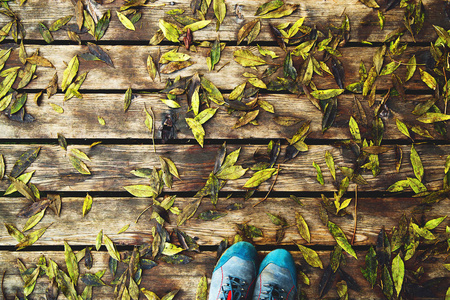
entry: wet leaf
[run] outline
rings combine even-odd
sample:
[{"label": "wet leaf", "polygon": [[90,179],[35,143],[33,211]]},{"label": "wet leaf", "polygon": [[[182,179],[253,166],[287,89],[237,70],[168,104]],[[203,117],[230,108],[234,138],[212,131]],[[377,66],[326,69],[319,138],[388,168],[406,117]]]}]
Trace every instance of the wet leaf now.
[{"label": "wet leaf", "polygon": [[269,179],[277,172],[277,168],[269,168],[257,172],[253,174],[253,176],[244,184],[243,188],[255,188],[259,186],[260,184]]},{"label": "wet leaf", "polygon": [[164,37],[168,40],[172,42],[177,43],[179,42],[179,31],[177,27],[173,24],[165,21],[162,19],[160,19],[159,22],[159,27],[164,35]]},{"label": "wet leaf", "polygon": [[124,111],[125,113],[128,109],[131,103],[132,97],[132,91],[131,87],[129,87],[126,92],[124,98]]},{"label": "wet leaf", "polygon": [[90,211],[92,206],[93,200],[92,196],[91,196],[88,194],[87,194],[84,200],[82,211],[83,217]]},{"label": "wet leaf", "polygon": [[64,241],[64,251],[65,261],[67,269],[69,276],[74,284],[75,285],[77,285],[78,280],[79,276],[79,271],[78,262],[71,248],[68,243]]},{"label": "wet leaf", "polygon": [[116,248],[116,247],[112,241],[107,235],[103,235],[103,241],[107,249],[110,256],[114,259],[118,261],[121,261],[121,258],[119,253]]},{"label": "wet leaf", "polygon": [[86,164],[77,157],[73,156],[74,155],[69,155],[69,160],[76,170],[80,173],[85,175],[89,175],[91,174],[89,169]]},{"label": "wet leaf", "polygon": [[328,265],[325,269],[318,286],[319,297],[321,298],[327,294],[331,287],[336,275],[332,270],[331,265]]},{"label": "wet leaf", "polygon": [[65,91],[67,87],[71,84],[78,71],[79,65],[79,61],[77,56],[74,56],[69,63],[63,74],[63,78],[62,80],[61,87],[62,91]]},{"label": "wet leaf", "polygon": [[177,226],[181,226],[185,221],[189,219],[194,215],[198,208],[201,202],[201,197],[200,199],[190,202],[182,211],[178,217],[177,222]]},{"label": "wet leaf", "polygon": [[110,10],[109,10],[103,14],[102,18],[99,19],[95,27],[95,29],[94,36],[97,41],[101,39],[104,35],[109,26],[111,15]]},{"label": "wet leaf", "polygon": [[207,293],[208,289],[208,285],[206,276],[202,276],[199,282],[197,287],[195,300],[207,300],[208,295]]},{"label": "wet leaf", "polygon": [[389,240],[384,229],[384,227],[383,226],[379,233],[377,238],[376,251],[378,261],[380,265],[386,265],[390,262],[391,252],[391,248]]},{"label": "wet leaf", "polygon": [[245,67],[251,67],[263,65],[268,64],[265,60],[260,57],[255,55],[251,52],[249,50],[243,49],[239,49],[241,50],[237,50],[233,53],[235,61]]},{"label": "wet leaf", "polygon": [[410,157],[411,163],[413,167],[414,173],[419,181],[422,181],[423,176],[424,172],[424,168],[423,167],[422,162],[419,155],[415,149],[414,145],[411,145],[411,150]]},{"label": "wet leaf", "polygon": [[323,116],[322,121],[322,133],[329,129],[333,124],[337,113],[337,98],[332,98],[326,105],[325,107]]},{"label": "wet leaf", "polygon": [[377,275],[378,262],[376,258],[376,254],[374,248],[371,246],[368,252],[365,257],[365,269],[361,268],[361,271],[363,275],[370,284],[372,288],[372,290],[376,283]]},{"label": "wet leaf", "polygon": [[205,221],[213,221],[223,217],[227,215],[227,213],[222,213],[218,211],[208,210],[209,211],[205,211],[199,214],[198,218]]},{"label": "wet leaf", "polygon": [[106,285],[96,274],[86,273],[81,277],[81,281],[88,286],[101,286]]},{"label": "wet leaf", "polygon": [[299,244],[297,244],[298,247],[304,258],[307,263],[313,267],[318,267],[321,269],[323,269],[323,265],[321,260],[317,252],[311,249]]},{"label": "wet leaf", "polygon": [[114,65],[109,55],[99,46],[95,44],[88,42],[87,43],[88,47],[91,54],[92,54],[100,60],[104,62],[108,65],[114,68]]},{"label": "wet leaf", "polygon": [[24,106],[27,101],[28,97],[28,95],[27,93],[23,93],[23,94],[17,96],[16,98],[11,105],[11,109],[9,113],[14,114],[21,110]]},{"label": "wet leaf", "polygon": [[357,259],[356,253],[355,252],[349,243],[344,233],[341,229],[340,227],[330,221],[328,221],[328,228],[330,232],[338,244],[345,251],[356,259]]},{"label": "wet leaf", "polygon": [[382,289],[384,294],[388,299],[392,299],[393,293],[393,282],[391,276],[387,267],[387,265],[384,265],[383,271],[381,277],[381,281]]},{"label": "wet leaf", "polygon": [[39,23],[39,27],[38,28],[40,33],[45,41],[49,44],[53,42],[54,40],[52,35],[48,28],[42,23]]},{"label": "wet leaf", "polygon": [[16,178],[26,170],[36,159],[40,151],[40,147],[32,149],[31,149],[23,153],[15,163],[10,173],[10,176]]},{"label": "wet leaf", "polygon": [[286,220],[283,217],[266,212],[266,213],[269,217],[271,221],[274,225],[281,226],[286,226],[288,225]]},{"label": "wet leaf", "polygon": [[404,262],[400,256],[400,253],[393,259],[392,264],[392,276],[394,285],[397,292],[397,297],[398,297],[401,291],[403,283],[405,272]]},{"label": "wet leaf", "polygon": [[283,65],[284,76],[286,77],[290,76],[293,80],[294,79],[297,77],[297,71],[294,66],[292,58],[291,53],[292,52],[288,51],[285,58]]},{"label": "wet leaf", "polygon": [[134,25],[125,15],[118,11],[116,11],[116,13],[120,21],[125,28],[133,31],[135,30],[135,26]]},{"label": "wet leaf", "polygon": [[420,73],[421,77],[421,80],[431,89],[435,90],[437,87],[437,83],[435,78],[427,72],[419,68]]},{"label": "wet leaf", "polygon": [[239,231],[240,230],[244,236],[250,239],[256,238],[259,237],[263,237],[263,233],[261,229],[255,226],[245,223],[243,224],[236,224]]}]

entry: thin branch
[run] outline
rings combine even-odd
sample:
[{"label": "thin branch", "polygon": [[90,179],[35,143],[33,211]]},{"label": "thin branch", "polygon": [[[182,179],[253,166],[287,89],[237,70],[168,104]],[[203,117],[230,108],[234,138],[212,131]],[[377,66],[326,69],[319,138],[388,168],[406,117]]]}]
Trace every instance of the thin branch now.
[{"label": "thin branch", "polygon": [[354,214],[354,228],[353,235],[352,239],[351,244],[354,245],[355,235],[356,237],[357,221],[357,185],[355,185],[355,197]]},{"label": "thin branch", "polygon": [[277,180],[280,168],[280,164],[278,164],[277,169],[277,173],[275,178],[270,188],[269,189],[268,193],[266,195],[262,200],[252,206],[254,207],[256,206],[267,199],[275,184]]},{"label": "thin branch", "polygon": [[147,207],[140,213],[135,221],[136,224],[138,222],[140,217],[150,208],[151,208],[153,204],[151,204]]}]

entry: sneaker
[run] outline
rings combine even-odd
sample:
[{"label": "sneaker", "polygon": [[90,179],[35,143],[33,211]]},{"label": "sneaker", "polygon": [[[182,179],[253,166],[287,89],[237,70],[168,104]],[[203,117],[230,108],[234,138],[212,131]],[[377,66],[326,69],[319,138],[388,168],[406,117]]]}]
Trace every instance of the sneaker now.
[{"label": "sneaker", "polygon": [[268,254],[264,259],[261,264],[257,278],[252,300],[294,300],[297,290],[297,282],[295,264],[291,254],[287,251],[283,249],[276,249]]},{"label": "sneaker", "polygon": [[208,300],[232,300],[251,299],[251,294],[256,276],[256,250],[254,246],[247,242],[238,242],[225,251],[220,258],[215,267],[212,275],[209,296]]}]

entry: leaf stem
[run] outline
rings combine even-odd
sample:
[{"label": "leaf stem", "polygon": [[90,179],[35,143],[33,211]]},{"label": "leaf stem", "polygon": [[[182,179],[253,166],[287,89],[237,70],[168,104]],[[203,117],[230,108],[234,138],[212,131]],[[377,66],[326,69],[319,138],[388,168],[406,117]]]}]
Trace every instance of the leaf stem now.
[{"label": "leaf stem", "polygon": [[356,237],[357,221],[357,185],[355,185],[355,197],[354,214],[354,229],[351,244],[354,245],[355,235]]},{"label": "leaf stem", "polygon": [[138,222],[140,217],[150,208],[151,208],[153,204],[151,204],[145,208],[138,216],[135,221],[136,224]]},{"label": "leaf stem", "polygon": [[253,205],[253,207],[254,207],[261,203],[267,199],[275,184],[277,180],[280,168],[280,164],[278,164],[277,169],[277,173],[275,178],[266,195],[262,200]]}]

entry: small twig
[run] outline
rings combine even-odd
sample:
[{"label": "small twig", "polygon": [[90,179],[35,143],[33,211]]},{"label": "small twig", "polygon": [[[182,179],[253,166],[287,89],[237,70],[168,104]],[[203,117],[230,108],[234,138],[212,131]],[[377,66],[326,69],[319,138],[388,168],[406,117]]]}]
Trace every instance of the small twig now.
[{"label": "small twig", "polygon": [[[445,104],[444,110],[444,114],[447,114],[447,105],[448,101],[447,97],[449,93],[447,85],[446,87],[446,91],[444,100]],[[445,84],[446,86],[447,84],[447,79],[445,69],[443,66],[444,80],[445,78]]]},{"label": "small twig", "polygon": [[267,199],[275,184],[277,180],[280,168],[280,164],[278,164],[277,169],[277,173],[275,178],[272,184],[269,189],[268,193],[266,195],[262,200],[252,206],[254,207],[256,206]]},{"label": "small twig", "polygon": [[139,219],[148,209],[152,207],[153,204],[150,205],[143,210],[139,215],[135,221],[135,223],[137,223]]},{"label": "small twig", "polygon": [[227,62],[218,69],[217,72],[221,71],[222,69],[230,63],[230,61]]},{"label": "small twig", "polygon": [[355,235],[356,237],[357,221],[357,185],[355,185],[355,197],[354,214],[354,228],[353,235],[352,239],[351,244],[354,245]]}]

